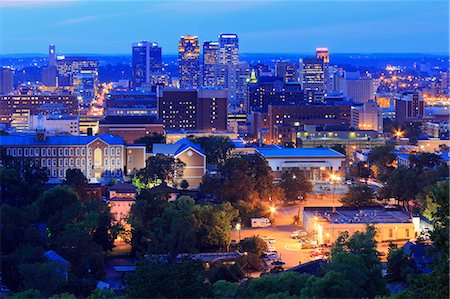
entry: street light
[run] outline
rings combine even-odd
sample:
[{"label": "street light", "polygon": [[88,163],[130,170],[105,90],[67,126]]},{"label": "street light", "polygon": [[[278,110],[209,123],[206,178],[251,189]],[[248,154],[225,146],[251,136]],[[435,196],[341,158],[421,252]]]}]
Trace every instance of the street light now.
[{"label": "street light", "polygon": [[239,243],[241,239],[241,233],[240,235],[241,227],[241,223],[238,223],[235,225],[235,229],[238,231]]},{"label": "street light", "polygon": [[270,209],[271,214],[275,213],[276,211],[276,207],[275,206],[271,206]]},{"label": "street light", "polygon": [[335,198],[335,188],[336,182],[340,180],[340,177],[337,175],[333,173],[331,173],[330,176],[330,181],[333,186],[332,198],[333,210],[333,214],[336,210],[334,196]]}]

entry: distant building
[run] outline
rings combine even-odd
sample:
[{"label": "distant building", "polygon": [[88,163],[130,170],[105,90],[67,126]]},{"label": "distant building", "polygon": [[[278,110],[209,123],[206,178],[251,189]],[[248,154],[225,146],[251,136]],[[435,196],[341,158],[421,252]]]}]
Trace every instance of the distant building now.
[{"label": "distant building", "polygon": [[203,62],[202,75],[203,87],[215,87],[216,83],[215,70],[219,60],[219,43],[214,41],[208,41],[203,43]]},{"label": "distant building", "polygon": [[268,112],[268,105],[299,105],[304,103],[304,95],[300,83],[287,83],[276,77],[261,77],[256,80],[248,83],[248,111],[255,111]]},{"label": "distant building", "polygon": [[275,69],[275,76],[282,79],[285,82],[298,82],[298,68],[296,64],[291,62],[285,61],[277,61]]},{"label": "distant building", "polygon": [[162,69],[162,52],[161,47],[158,46],[158,43],[146,41],[142,41],[140,42],[136,42],[132,44],[132,85],[133,89],[139,88],[144,84],[152,84],[152,74],[160,73]]},{"label": "distant building", "polygon": [[185,164],[183,171],[183,176],[175,178],[178,184],[180,184],[182,180],[186,180],[189,184],[189,189],[198,189],[202,180],[202,179],[206,172],[206,156],[203,150],[198,145],[191,142],[187,139],[182,139],[173,144],[154,144],[152,153],[148,154],[148,156],[160,154],[167,155],[178,159]]},{"label": "distant building", "polygon": [[167,131],[165,132],[166,142],[168,144],[175,143],[182,139],[186,138],[190,136],[201,137],[218,136],[227,137],[231,139],[236,139],[238,138],[238,134],[233,132],[223,131],[211,131],[207,132],[203,131]]},{"label": "distant building", "polygon": [[375,88],[373,79],[367,78],[362,79],[345,79],[343,85],[343,95],[351,99],[356,102],[362,102],[362,103],[374,100],[374,96]]},{"label": "distant building", "polygon": [[150,92],[135,91],[131,92],[113,92],[107,95],[104,101],[105,113],[106,116],[157,116],[157,99],[156,92]]},{"label": "distant building", "polygon": [[[48,134],[56,134],[79,135],[79,116],[51,115],[44,115],[40,114],[38,115],[31,115],[29,119],[28,130],[32,131],[36,131],[41,124]],[[41,121],[38,119],[41,118]]]},{"label": "distant building", "polygon": [[268,163],[274,175],[275,180],[279,180],[284,172],[294,169],[299,169],[304,172],[305,176],[312,181],[323,181],[329,179],[329,173],[339,173],[343,175],[345,174],[345,155],[328,148],[257,148],[256,152],[260,154]]},{"label": "distant building", "polygon": [[99,122],[99,134],[111,134],[119,136],[123,138],[126,143],[133,143],[136,139],[147,136],[150,136],[154,134],[164,134],[164,126],[161,120],[158,119],[154,116],[108,116]]},{"label": "distant building", "polygon": [[56,114],[57,115],[78,116],[78,99],[76,95],[70,94],[36,94],[34,95],[9,95],[0,97],[0,119],[4,122],[11,122],[11,126],[18,131],[27,130],[30,117],[33,115],[37,115],[40,113],[44,115]]},{"label": "distant building", "polygon": [[239,61],[239,40],[237,34],[220,34],[219,39],[219,64],[227,65],[230,64],[236,65]]},{"label": "distant building", "polygon": [[65,259],[58,254],[54,251],[50,250],[44,253],[44,258],[49,261],[53,262],[56,266],[56,270],[59,275],[65,280],[67,281],[68,279],[68,275],[70,267],[70,262]]},{"label": "distant building", "polygon": [[376,102],[372,101],[368,101],[360,105],[353,105],[351,109],[351,127],[357,130],[370,130],[379,132],[383,132],[383,114],[381,109]]},{"label": "distant building", "polygon": [[0,93],[1,95],[5,95],[10,93],[14,90],[13,83],[14,71],[12,68],[6,67],[2,67],[0,70]]},{"label": "distant building", "polygon": [[165,88],[158,89],[158,115],[165,126],[165,130],[208,131],[227,131],[227,90],[206,89],[194,90],[185,90]]},{"label": "distant building", "polygon": [[188,36],[181,36],[178,46],[178,57],[179,79],[181,88],[190,88],[197,89],[200,85],[200,80],[201,76],[200,69],[200,46],[197,36],[186,35]]},{"label": "distant building", "polygon": [[319,245],[324,244],[330,245],[334,243],[342,232],[348,232],[351,237],[356,231],[364,232],[367,225],[374,225],[377,230],[375,238],[378,242],[408,242],[410,239],[415,238],[416,234],[410,214],[401,208],[393,209],[386,209],[380,206],[375,207],[355,208],[338,207],[334,213],[332,208],[306,207],[303,209],[302,218],[303,226],[307,232],[313,236]]},{"label": "distant building", "polygon": [[145,145],[125,145],[124,140],[119,137],[111,135],[87,136],[66,136],[62,135],[50,136],[46,136],[46,132],[42,130],[38,130],[36,134],[21,134],[4,136],[0,136],[0,144],[5,147],[8,155],[15,158],[24,159],[32,158],[39,162],[40,166],[49,169],[49,182],[58,183],[65,179],[66,171],[70,168],[79,168],[90,182],[98,182],[104,179],[108,180],[114,178],[122,179],[124,174],[125,168],[129,173],[134,169],[142,169],[145,165]]},{"label": "distant building", "polygon": [[410,120],[420,120],[424,115],[424,101],[421,94],[415,90],[410,92],[405,92],[400,95],[396,100],[396,120],[400,123]]},{"label": "distant building", "polygon": [[56,54],[55,45],[51,44],[49,47],[48,65],[43,70],[42,77],[42,81],[43,85],[48,86],[57,86],[58,82],[57,81],[57,77],[58,73],[56,65]]},{"label": "distant building", "polygon": [[300,81],[302,85],[304,91],[310,101],[316,101],[323,96],[326,90],[325,77],[324,64],[324,60],[321,58],[301,58],[300,61]]},{"label": "distant building", "polygon": [[96,84],[98,80],[98,62],[97,60],[79,56],[71,56],[73,57],[65,56],[57,56],[57,72],[58,70],[57,85],[60,86],[74,86],[75,75],[82,74],[93,76]]},{"label": "distant building", "polygon": [[316,58],[321,59],[323,59],[323,67],[324,73],[325,89],[328,91],[332,91],[332,84],[330,78],[330,72],[329,65],[330,59],[329,52],[328,48],[316,48]]}]

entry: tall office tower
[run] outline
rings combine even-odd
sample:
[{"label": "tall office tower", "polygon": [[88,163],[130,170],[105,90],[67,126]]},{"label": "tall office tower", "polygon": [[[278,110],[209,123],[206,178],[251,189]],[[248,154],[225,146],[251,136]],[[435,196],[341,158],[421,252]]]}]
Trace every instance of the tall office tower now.
[{"label": "tall office tower", "polygon": [[298,82],[298,80],[297,65],[294,63],[286,61],[278,61],[276,64],[275,72],[275,76],[283,79],[284,82]]},{"label": "tall office tower", "polygon": [[400,95],[396,100],[396,120],[400,123],[410,120],[419,119],[424,116],[424,101],[422,95],[417,91],[408,91],[410,92],[405,92]]},{"label": "tall office tower", "polygon": [[165,88],[158,88],[158,117],[162,120],[166,130],[209,131],[225,131],[227,128],[227,91],[216,89],[201,89],[195,90],[193,89],[185,90]]},{"label": "tall office tower", "polygon": [[228,64],[234,65],[238,64],[239,60],[239,40],[237,34],[220,34],[219,39],[219,64],[230,65]]},{"label": "tall office tower", "polygon": [[324,72],[324,77],[325,87],[327,91],[331,91],[332,89],[332,84],[330,79],[329,64],[330,59],[329,56],[329,52],[328,48],[316,48],[316,58],[323,59],[324,67],[323,66]]},{"label": "tall office tower", "polygon": [[320,58],[301,58],[300,61],[300,81],[302,85],[302,89],[304,90],[306,99],[311,102],[312,101],[319,101],[323,98],[326,86],[325,87],[324,72],[324,59]]},{"label": "tall office tower", "polygon": [[162,54],[161,47],[158,46],[158,43],[145,41],[138,42],[132,43],[132,75],[133,79],[132,84],[133,89],[135,89],[142,86],[142,84],[152,84],[152,75],[160,73],[162,69]]},{"label": "tall office tower", "polygon": [[13,82],[14,70],[9,67],[2,67],[0,70],[0,94],[7,94],[13,91]]},{"label": "tall office tower", "polygon": [[49,47],[49,51],[48,66],[53,67],[57,66],[56,65],[56,53],[55,46],[54,44],[50,44]]},{"label": "tall office tower", "polygon": [[49,45],[48,63],[47,67],[44,68],[42,74],[42,81],[43,85],[48,86],[57,86],[57,77],[56,56],[56,52],[54,43]]},{"label": "tall office tower", "polygon": [[186,35],[188,36],[181,36],[178,46],[178,58],[179,78],[180,88],[198,88],[200,81],[200,46],[197,36]]},{"label": "tall office tower", "polygon": [[203,74],[202,78],[203,82],[203,87],[216,87],[215,72],[215,68],[218,63],[218,59],[219,43],[214,41],[208,41],[203,43]]},{"label": "tall office tower", "polygon": [[249,64],[245,62],[240,62],[235,65],[229,65],[228,78],[228,106],[231,113],[239,113],[247,110],[247,100],[248,96],[247,83],[250,79],[251,71]]},{"label": "tall office tower", "polygon": [[370,130],[379,132],[383,132],[383,114],[381,109],[375,101],[370,101],[360,104],[353,105],[351,108],[351,127],[357,130]]}]

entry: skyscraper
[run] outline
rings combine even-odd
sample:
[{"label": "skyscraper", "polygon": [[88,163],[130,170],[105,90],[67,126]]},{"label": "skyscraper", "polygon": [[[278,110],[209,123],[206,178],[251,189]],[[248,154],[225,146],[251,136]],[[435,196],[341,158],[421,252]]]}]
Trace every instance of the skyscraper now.
[{"label": "skyscraper", "polygon": [[316,58],[323,59],[323,63],[324,77],[325,89],[330,92],[332,88],[330,79],[329,64],[330,61],[329,52],[328,48],[316,48]]},{"label": "skyscraper", "polygon": [[301,58],[300,61],[300,71],[301,81],[302,87],[305,92],[306,98],[311,101],[319,98],[323,95],[325,91],[324,70],[324,58]]},{"label": "skyscraper", "polygon": [[234,65],[238,64],[239,60],[239,40],[237,34],[220,34],[219,39],[219,63],[227,65],[230,64]]},{"label": "skyscraper", "polygon": [[49,45],[48,63],[47,67],[44,68],[42,74],[42,83],[46,86],[57,86],[57,77],[56,56],[56,52],[54,43]]},{"label": "skyscraper", "polygon": [[215,72],[215,68],[218,63],[218,59],[219,43],[214,41],[207,41],[203,43],[203,74],[202,78],[204,87],[216,87]]},{"label": "skyscraper", "polygon": [[13,91],[13,80],[14,70],[9,67],[2,67],[0,70],[0,94],[7,94]]},{"label": "skyscraper", "polygon": [[132,85],[133,89],[135,89],[142,86],[143,83],[152,83],[152,74],[157,74],[161,72],[162,66],[162,54],[161,47],[158,46],[158,43],[145,41],[137,42],[132,44],[132,72],[133,80]]},{"label": "skyscraper", "polygon": [[178,60],[179,76],[180,88],[198,88],[200,81],[200,48],[198,38],[197,36],[186,35],[188,36],[181,36],[178,46]]}]

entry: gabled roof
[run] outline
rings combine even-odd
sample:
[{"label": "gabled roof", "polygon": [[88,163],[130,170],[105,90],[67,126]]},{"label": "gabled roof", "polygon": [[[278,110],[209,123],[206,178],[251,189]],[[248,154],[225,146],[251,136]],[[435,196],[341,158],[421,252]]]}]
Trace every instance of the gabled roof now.
[{"label": "gabled roof", "polygon": [[68,266],[70,263],[59,255],[54,251],[52,250],[50,250],[46,252],[45,251],[44,256],[45,258],[50,261],[54,261],[59,263],[65,266]]},{"label": "gabled roof", "polygon": [[271,148],[258,148],[255,150],[265,157],[316,157],[314,158],[323,157],[329,157],[344,158],[346,156],[332,149],[328,148],[281,148],[277,149]]},{"label": "gabled roof", "polygon": [[173,193],[178,194],[180,193],[179,190],[168,186],[166,183],[163,183],[150,189],[149,190],[149,191],[156,192],[161,192],[170,194]]},{"label": "gabled roof", "polygon": [[205,156],[205,155],[204,151],[200,148],[200,146],[192,142],[186,138],[185,138],[178,140],[176,143],[172,144],[153,144],[153,149],[152,153],[155,154],[161,154],[175,156],[190,148],[202,155]]},{"label": "gabled roof", "polygon": [[18,134],[14,135],[0,136],[0,144],[4,146],[25,145],[31,145],[29,146],[38,145],[86,145],[98,139],[99,139],[110,145],[123,145],[124,141],[122,137],[106,134],[95,136],[78,136],[64,135],[46,136],[45,140],[37,141],[35,134]]}]

